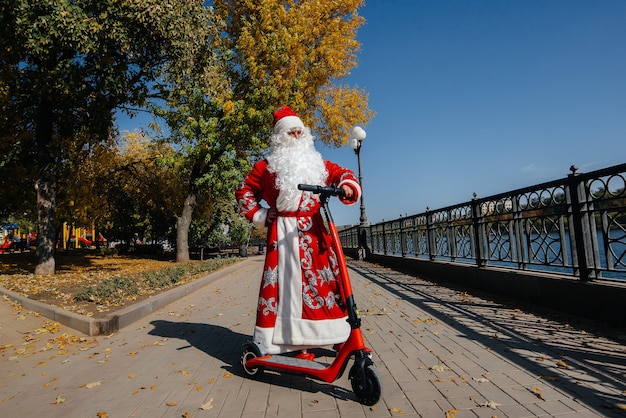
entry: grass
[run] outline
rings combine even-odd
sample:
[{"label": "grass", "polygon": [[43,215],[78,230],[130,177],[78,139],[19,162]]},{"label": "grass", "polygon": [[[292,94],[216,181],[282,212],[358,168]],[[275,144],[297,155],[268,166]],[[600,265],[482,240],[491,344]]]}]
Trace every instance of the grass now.
[{"label": "grass", "polygon": [[175,263],[173,259],[165,257],[151,258],[144,256],[128,256],[100,255],[92,251],[87,252],[77,250],[56,254],[56,275],[34,275],[35,259],[33,253],[0,254],[0,286],[6,289],[44,303],[57,306],[65,310],[97,318],[141,300],[185,283],[195,280],[221,268],[239,261],[237,257],[220,258],[182,263]]}]

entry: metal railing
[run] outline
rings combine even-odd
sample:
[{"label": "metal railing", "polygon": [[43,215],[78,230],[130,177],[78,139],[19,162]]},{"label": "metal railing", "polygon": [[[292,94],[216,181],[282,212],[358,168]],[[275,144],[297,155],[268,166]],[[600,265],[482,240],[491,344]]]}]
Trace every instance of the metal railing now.
[{"label": "metal railing", "polygon": [[391,256],[424,258],[433,262],[448,261],[521,270],[532,270],[571,276],[583,281],[606,280],[626,281],[626,163],[588,173],[578,173],[575,165],[569,169],[573,172],[565,178],[479,199],[475,196],[471,201],[414,215],[370,225],[366,227],[354,226],[338,232],[344,248],[357,249],[365,245],[370,253]]}]

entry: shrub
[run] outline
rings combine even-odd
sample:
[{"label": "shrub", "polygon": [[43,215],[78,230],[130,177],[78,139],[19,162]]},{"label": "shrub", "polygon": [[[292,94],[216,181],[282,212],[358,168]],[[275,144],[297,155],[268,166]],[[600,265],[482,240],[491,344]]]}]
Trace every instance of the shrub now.
[{"label": "shrub", "polygon": [[117,277],[112,279],[105,279],[96,286],[88,286],[75,295],[74,300],[77,301],[92,301],[96,302],[108,299],[112,297],[122,297],[136,295],[139,291],[136,281],[133,279],[125,277]]},{"label": "shrub", "polygon": [[127,300],[140,293],[140,286],[144,288],[142,293],[153,293],[157,290],[166,289],[174,286],[185,279],[191,279],[192,277],[208,273],[217,270],[222,267],[236,262],[238,258],[217,258],[198,262],[192,262],[168,267],[158,270],[131,277],[119,277],[111,279],[106,279],[95,286],[89,286],[84,288],[74,296],[74,301],[85,301],[114,304],[121,300]]}]

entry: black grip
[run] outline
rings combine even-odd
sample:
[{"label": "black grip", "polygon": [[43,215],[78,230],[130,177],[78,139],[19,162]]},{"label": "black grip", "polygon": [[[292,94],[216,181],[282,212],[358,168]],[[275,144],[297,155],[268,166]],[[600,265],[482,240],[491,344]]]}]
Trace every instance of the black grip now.
[{"label": "black grip", "polygon": [[309,191],[314,193],[331,195],[334,196],[344,196],[345,194],[344,189],[340,188],[333,185],[329,186],[312,185],[304,184],[299,184],[297,189],[304,191]]}]

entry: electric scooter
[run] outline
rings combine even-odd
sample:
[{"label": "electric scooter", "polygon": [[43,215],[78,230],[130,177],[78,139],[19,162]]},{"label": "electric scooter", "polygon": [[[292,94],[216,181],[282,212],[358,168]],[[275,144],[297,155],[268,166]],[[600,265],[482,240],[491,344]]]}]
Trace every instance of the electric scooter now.
[{"label": "electric scooter", "polygon": [[298,189],[319,194],[323,212],[331,238],[333,248],[337,254],[341,276],[344,280],[340,284],[340,295],[347,308],[348,314],[347,320],[351,327],[351,331],[348,338],[340,348],[331,364],[326,364],[311,360],[306,360],[284,355],[268,355],[257,342],[250,341],[245,344],[241,359],[244,371],[250,376],[254,376],[265,369],[281,372],[300,374],[330,383],[341,377],[351,357],[354,357],[354,363],[349,372],[349,378],[353,391],[360,403],[370,406],[378,402],[382,393],[382,382],[378,373],[373,367],[373,362],[371,358],[371,350],[365,346],[361,330],[361,319],[355,303],[343,250],[340,244],[339,237],[328,206],[328,199],[332,196],[343,196],[343,189],[333,186],[323,186],[299,184]]}]

